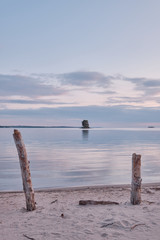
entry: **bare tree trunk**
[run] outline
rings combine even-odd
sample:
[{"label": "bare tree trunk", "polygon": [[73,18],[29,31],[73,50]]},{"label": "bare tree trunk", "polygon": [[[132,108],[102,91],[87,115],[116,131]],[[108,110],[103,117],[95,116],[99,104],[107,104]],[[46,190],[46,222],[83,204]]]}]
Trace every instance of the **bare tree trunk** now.
[{"label": "bare tree trunk", "polygon": [[132,175],[131,192],[131,204],[136,205],[141,203],[141,180],[142,182],[141,175],[141,155],[137,155],[134,153],[133,152],[132,159]]},{"label": "bare tree trunk", "polygon": [[29,163],[27,158],[27,154],[25,146],[23,142],[21,134],[18,130],[14,130],[13,139],[14,137],[15,144],[18,152],[20,165],[21,169],[21,172],[23,184],[23,189],[25,194],[26,202],[26,207],[28,211],[31,211],[36,209],[34,197],[34,191],[32,185],[31,176],[29,167]]}]

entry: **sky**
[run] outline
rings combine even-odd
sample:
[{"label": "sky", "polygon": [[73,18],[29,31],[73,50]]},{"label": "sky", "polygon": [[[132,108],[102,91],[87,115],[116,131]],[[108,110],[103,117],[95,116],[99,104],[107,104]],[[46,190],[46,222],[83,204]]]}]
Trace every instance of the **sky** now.
[{"label": "sky", "polygon": [[160,6],[159,0],[58,0],[0,0],[0,125],[54,125],[81,126],[82,119],[88,119],[90,126],[117,127],[145,127],[149,125],[160,127],[160,16],[159,12]]}]

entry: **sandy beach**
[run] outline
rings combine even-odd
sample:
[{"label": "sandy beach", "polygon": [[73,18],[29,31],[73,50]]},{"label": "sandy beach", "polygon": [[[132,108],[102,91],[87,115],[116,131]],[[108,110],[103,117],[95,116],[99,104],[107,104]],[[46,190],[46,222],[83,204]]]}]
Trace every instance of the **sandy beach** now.
[{"label": "sandy beach", "polygon": [[[87,187],[49,190],[35,191],[35,198],[37,207],[35,211],[27,212],[25,208],[25,200],[23,192],[0,192],[0,239],[3,240],[23,239],[42,240],[58,239],[65,240],[78,240],[117,239],[125,240],[132,239],[151,240],[156,240],[160,239],[160,184],[156,184],[146,184],[142,186],[142,204],[134,206],[130,204],[130,185],[108,186]],[[112,201],[116,201],[120,205],[87,205],[83,206],[79,205],[80,200]]]}]

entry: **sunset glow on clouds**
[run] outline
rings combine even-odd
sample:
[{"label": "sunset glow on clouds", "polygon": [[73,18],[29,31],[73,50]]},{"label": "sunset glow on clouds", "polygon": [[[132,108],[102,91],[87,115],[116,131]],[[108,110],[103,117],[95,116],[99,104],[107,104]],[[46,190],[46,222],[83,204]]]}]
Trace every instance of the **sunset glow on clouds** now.
[{"label": "sunset glow on clouds", "polygon": [[160,34],[159,29],[160,17],[159,12],[160,2],[156,0],[152,2],[148,0],[137,1],[87,0],[83,1],[63,0],[44,1],[39,0],[23,2],[19,0],[12,1],[7,0],[0,3],[0,25],[1,29],[0,50],[0,125],[27,124],[32,125],[68,125],[79,126],[82,119],[88,119],[93,126],[144,126],[151,125],[160,126],[160,70],[159,66],[160,60]]},{"label": "sunset glow on clouds", "polygon": [[[30,110],[34,116],[34,110],[37,110],[39,115],[41,112],[45,124],[45,116],[43,115],[44,109],[53,109],[53,112],[59,108],[60,112],[68,109],[71,111],[80,108],[84,109],[84,117],[88,110],[86,110],[93,107],[97,112],[101,107],[106,110],[113,107],[114,111],[119,109],[123,112],[118,113],[124,115],[123,109],[127,114],[127,111],[146,110],[144,109],[157,110],[160,106],[160,79],[147,79],[129,78],[122,76],[105,76],[104,74],[96,72],[73,72],[71,73],[49,76],[49,78],[43,74],[43,78],[36,76],[0,75],[0,82],[1,87],[0,92],[0,109],[3,117],[7,111],[7,115],[11,111],[11,116],[15,112],[16,116],[18,110],[21,116],[21,111],[27,110],[28,114],[27,119],[30,115]],[[119,114],[119,119],[122,117]],[[78,120],[81,119],[79,115]],[[58,84],[56,83],[58,78]],[[75,118],[75,124],[77,121]],[[143,120],[146,121],[145,117]],[[53,118],[48,116],[46,117]]]},{"label": "sunset glow on clouds", "polygon": [[[160,107],[160,79],[156,79],[134,78],[134,79],[121,76],[106,76],[100,73],[94,72],[75,72],[71,73],[54,75],[48,80],[47,75],[42,78],[38,79],[38,77],[11,75],[0,75],[0,97],[1,109],[11,108],[14,109],[27,109],[47,107],[54,107],[52,108],[63,106],[69,107],[70,106],[114,106],[123,105],[131,107]],[[58,84],[56,83],[58,78]]]}]

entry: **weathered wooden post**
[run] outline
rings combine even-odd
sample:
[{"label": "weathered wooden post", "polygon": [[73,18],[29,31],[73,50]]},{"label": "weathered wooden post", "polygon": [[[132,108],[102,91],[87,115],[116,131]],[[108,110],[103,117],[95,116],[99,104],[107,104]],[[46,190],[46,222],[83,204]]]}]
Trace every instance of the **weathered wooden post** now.
[{"label": "weathered wooden post", "polygon": [[28,162],[26,149],[24,143],[22,139],[21,133],[17,130],[14,130],[13,139],[14,137],[15,144],[18,152],[20,165],[21,169],[21,172],[23,184],[23,189],[25,194],[26,202],[26,207],[28,211],[31,211],[36,209],[36,207],[34,197],[34,191],[32,186],[31,177],[29,166],[29,162]]},{"label": "weathered wooden post", "polygon": [[132,155],[132,175],[131,192],[131,204],[136,205],[141,203],[141,180],[142,182],[141,175],[141,155],[138,155],[134,153]]}]

